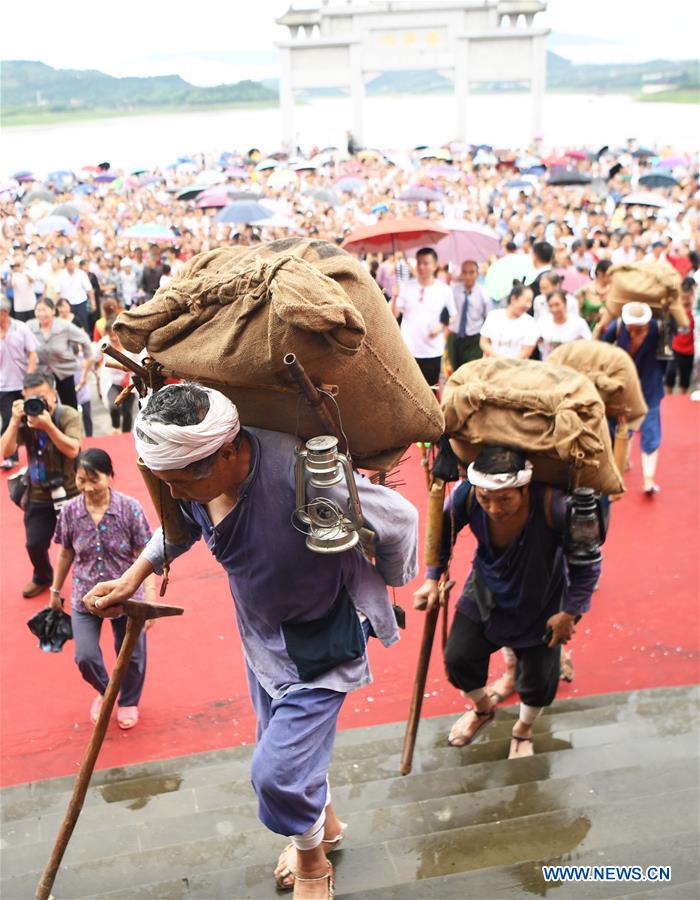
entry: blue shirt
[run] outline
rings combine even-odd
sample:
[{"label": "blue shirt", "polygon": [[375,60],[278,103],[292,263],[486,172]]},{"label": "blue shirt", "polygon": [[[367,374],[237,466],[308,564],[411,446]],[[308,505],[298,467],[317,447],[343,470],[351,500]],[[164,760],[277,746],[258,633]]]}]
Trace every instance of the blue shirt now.
[{"label": "blue shirt", "polygon": [[548,618],[561,611],[579,616],[588,610],[593,589],[600,575],[600,564],[569,567],[564,553],[563,542],[566,525],[566,496],[561,490],[551,489],[550,528],[544,509],[545,487],[539,484],[530,484],[530,514],[520,533],[509,547],[501,552],[492,546],[488,530],[488,517],[475,498],[469,481],[461,481],[445,505],[439,566],[428,568],[427,577],[437,579],[448,565],[454,538],[468,524],[478,541],[470,576],[465,585],[457,605],[458,610],[475,621],[483,621],[485,638],[500,646],[525,647],[541,644]]},{"label": "blue shirt", "polygon": [[[664,388],[663,381],[666,363],[662,360],[657,360],[656,356],[659,334],[658,322],[653,318],[649,324],[648,332],[633,358],[639,377],[646,403],[651,408],[659,405],[664,395]],[[608,327],[602,336],[602,340],[616,345],[629,353],[630,343],[630,335],[628,329],[622,321],[615,320]]]},{"label": "blue shirt", "polygon": [[[386,647],[398,640],[398,630],[385,585],[403,585],[417,574],[417,510],[395,491],[372,483],[360,474],[355,476],[366,525],[378,535],[374,566],[358,547],[340,553],[320,554],[307,549],[304,535],[291,522],[296,505],[294,472],[296,439],[290,435],[257,429],[245,429],[251,445],[250,473],[240,488],[238,502],[222,521],[213,527],[206,507],[195,502],[181,504],[191,532],[186,546],[167,546],[169,559],[177,558],[202,536],[227,573],[246,661],[265,691],[274,699],[304,687],[349,691],[372,681],[366,656],[336,666],[310,682],[302,680],[285,642],[284,624],[318,621],[327,615],[344,587],[356,611],[365,614],[377,636]],[[160,527],[142,554],[159,572],[163,562],[163,539]],[[344,506],[347,490],[337,485],[334,499]]]}]

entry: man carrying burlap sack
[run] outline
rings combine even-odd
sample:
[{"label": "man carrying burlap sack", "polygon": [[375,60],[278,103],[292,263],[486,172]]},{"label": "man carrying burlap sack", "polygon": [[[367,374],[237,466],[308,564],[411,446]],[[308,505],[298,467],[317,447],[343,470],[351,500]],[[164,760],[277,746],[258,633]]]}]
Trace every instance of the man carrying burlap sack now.
[{"label": "man carrying burlap sack", "polygon": [[509,759],[531,756],[533,724],[544,708],[553,703],[559,682],[561,646],[572,638],[577,620],[589,609],[591,597],[600,573],[600,562],[569,567],[564,549],[567,526],[567,498],[563,491],[532,483],[533,465],[522,452],[506,446],[484,445],[445,507],[438,565],[428,567],[425,582],[415,594],[415,607],[428,610],[439,601],[439,582],[448,564],[457,535],[467,524],[479,542],[472,567],[457,606],[445,652],[448,679],[471,701],[472,707],[454,723],[447,740],[453,746],[466,746],[494,719],[496,706],[486,689],[490,655],[504,647],[511,647],[517,658],[516,687],[521,700],[519,717],[512,731]]},{"label": "man carrying burlap sack", "polygon": [[416,573],[417,512],[399,493],[355,476],[365,523],[376,535],[373,566],[358,546],[338,553],[313,553],[292,521],[297,505],[295,490],[296,438],[258,428],[241,428],[237,408],[221,392],[189,383],[167,386],[151,395],[135,421],[134,436],[139,456],[179,503],[187,526],[187,537],[180,547],[167,544],[159,528],[139,558],[119,580],[99,584],[84,598],[87,609],[97,615],[112,617],[150,573],[161,571],[164,561],[183,554],[202,537],[226,573],[232,594],[248,675],[249,689],[257,720],[257,742],[252,764],[252,782],[259,801],[259,818],[269,830],[292,838],[276,865],[275,882],[279,890],[294,890],[295,899],[333,896],[333,868],[325,856],[340,845],[346,828],[333,811],[327,777],[339,711],[347,693],[371,682],[366,650],[368,635],[376,635],[386,647],[398,640],[397,625],[385,586],[406,584]]}]

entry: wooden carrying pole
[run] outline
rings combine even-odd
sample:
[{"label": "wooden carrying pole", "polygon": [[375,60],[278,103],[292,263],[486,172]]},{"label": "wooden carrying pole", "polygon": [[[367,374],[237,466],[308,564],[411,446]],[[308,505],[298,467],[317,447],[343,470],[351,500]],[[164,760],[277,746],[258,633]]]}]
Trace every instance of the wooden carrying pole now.
[{"label": "wooden carrying pole", "polygon": [[90,781],[125,674],[145,623],[148,619],[180,615],[184,612],[183,608],[130,600],[121,604],[128,619],[126,634],[104,695],[101,708],[74,784],[72,795],[64,818],[58,833],[48,862],[37,887],[36,900],[48,900],[62,860],[82,809]]},{"label": "wooden carrying pole", "polygon": [[[440,602],[426,613],[413,690],[399,769],[403,776],[410,773],[420,719],[421,711],[434,637],[441,606],[446,604],[451,583],[444,580],[440,586]],[[425,558],[426,565],[437,565],[439,561],[439,553],[442,534],[443,508],[445,492],[445,482],[440,479],[432,479],[428,499],[428,514],[426,531]]]}]

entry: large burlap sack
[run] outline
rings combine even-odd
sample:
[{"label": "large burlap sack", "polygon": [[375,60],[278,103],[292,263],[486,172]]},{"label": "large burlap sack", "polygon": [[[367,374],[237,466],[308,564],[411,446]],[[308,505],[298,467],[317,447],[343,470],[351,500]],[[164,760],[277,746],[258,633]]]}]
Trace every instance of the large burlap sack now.
[{"label": "large burlap sack", "polygon": [[317,413],[301,399],[298,388],[291,382],[283,362],[285,354],[294,353],[314,385],[337,385],[337,401],[354,460],[363,467],[385,470],[394,465],[411,442],[437,440],[445,424],[438,404],[404,343],[397,324],[379,287],[357,260],[331,243],[292,238],[250,248],[221,248],[195,256],[149,303],[120,314],[115,328],[124,347],[138,353],[146,347],[150,355],[173,373],[221,390],[237,405],[243,424],[311,437],[325,431]]},{"label": "large burlap sack", "polygon": [[611,281],[606,303],[606,309],[614,318],[618,318],[625,303],[634,301],[647,303],[651,308],[655,318],[662,318],[667,312],[672,315],[679,327],[686,328],[689,324],[686,313],[681,304],[680,297],[681,277],[678,271],[670,264],[653,261],[642,261],[637,263],[613,265],[608,271]]},{"label": "large burlap sack", "polygon": [[567,366],[585,375],[593,381],[604,403],[606,415],[615,420],[624,417],[632,430],[638,430],[648,410],[634,362],[627,352],[614,345],[599,341],[578,340],[560,345],[549,356],[547,362],[557,366]]},{"label": "large burlap sack", "polygon": [[537,361],[486,358],[465,364],[452,375],[444,389],[442,405],[447,432],[456,455],[465,463],[475,460],[483,444],[501,444],[521,449],[534,464],[534,480],[565,489],[575,486],[587,486],[605,494],[619,494],[625,489],[614,461],[603,403],[593,383],[587,377],[568,368]]}]

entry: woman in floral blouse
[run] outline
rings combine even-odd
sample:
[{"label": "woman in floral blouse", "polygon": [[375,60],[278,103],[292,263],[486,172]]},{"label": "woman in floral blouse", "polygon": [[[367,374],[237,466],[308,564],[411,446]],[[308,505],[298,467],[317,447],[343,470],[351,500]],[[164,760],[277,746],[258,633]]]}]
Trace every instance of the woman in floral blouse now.
[{"label": "woman in floral blouse", "polygon": [[[81,494],[64,505],[59,516],[54,539],[61,547],[51,589],[50,606],[61,609],[60,591],[72,566],[71,616],[75,645],[76,662],[84,679],[98,692],[90,708],[91,718],[96,721],[108,681],[108,677],[99,643],[102,620],[87,612],[81,598],[99,582],[119,578],[139,555],[151,536],[151,531],[140,503],[135,499],[114,490],[112,484],[114,473],[111,459],[104,450],[91,448],[82,452],[77,459],[76,484]],[[123,729],[133,728],[138,720],[138,706],[145,678],[146,664],[146,635],[143,631],[126,673],[119,697],[117,716],[119,726]],[[126,631],[126,615],[111,620],[116,652],[120,650]],[[155,578],[151,576],[133,597],[137,600],[155,601]]]}]

